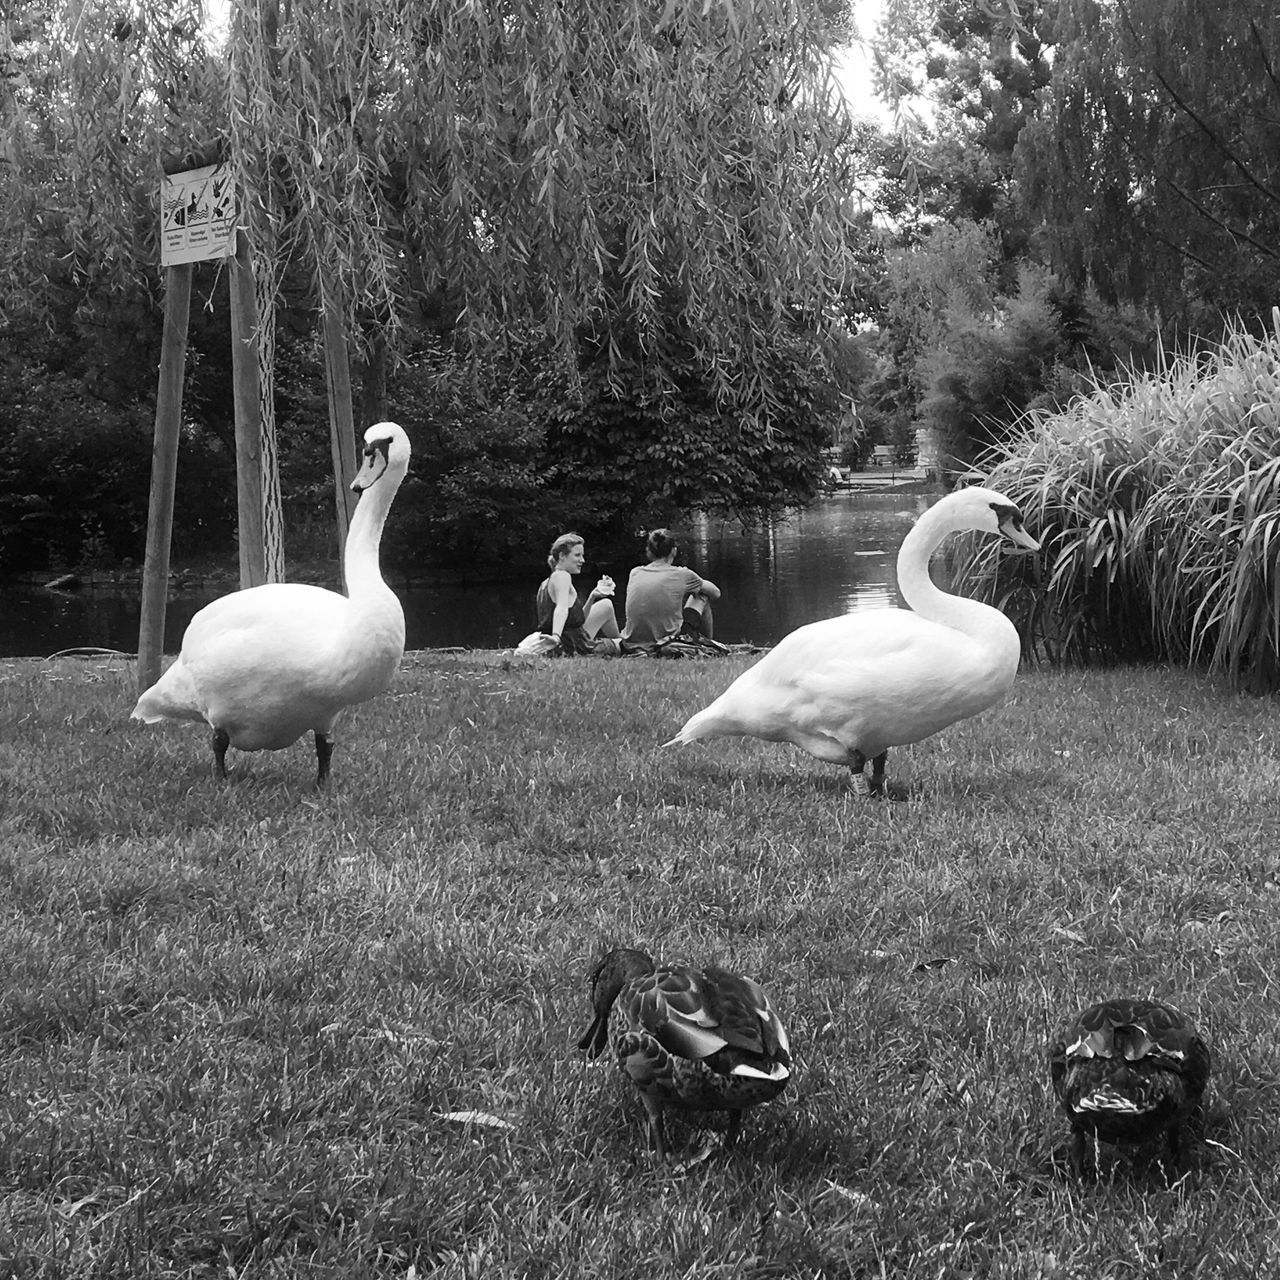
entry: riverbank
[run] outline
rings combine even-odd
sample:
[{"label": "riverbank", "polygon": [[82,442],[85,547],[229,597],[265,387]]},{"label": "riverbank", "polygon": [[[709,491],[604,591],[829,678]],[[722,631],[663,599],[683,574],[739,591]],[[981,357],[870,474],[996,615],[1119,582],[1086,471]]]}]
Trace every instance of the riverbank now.
[{"label": "riverbank", "polygon": [[[762,530],[744,530],[735,521],[699,520],[687,530],[686,561],[722,588],[716,609],[717,638],[730,643],[772,644],[796,626],[855,608],[882,607],[895,599],[894,557],[904,533],[933,498],[929,493],[830,493],[792,519]],[[408,646],[414,648],[513,646],[533,625],[532,593],[545,571],[544,550],[531,547],[528,561],[498,578],[479,572],[463,559],[451,563],[449,580],[414,586],[394,572],[388,576],[405,609]],[[0,585],[0,654],[42,655],[82,646],[135,650],[139,630],[140,586],[135,566],[128,581],[124,573],[88,574],[79,588],[47,590],[40,578],[26,586]],[[174,567],[166,613],[165,652],[177,652],[183,630],[196,610],[217,596],[236,589],[235,558]],[[635,547],[613,553],[592,544],[586,578],[589,584],[605,572],[623,584],[640,555]],[[333,589],[340,586],[335,561],[287,561],[288,577]]]},{"label": "riverbank", "polygon": [[[1277,883],[1273,708],[1181,671],[1023,672],[1005,706],[889,757],[905,803],[859,804],[841,772],[782,746],[741,739],[659,751],[658,744],[750,661],[509,663],[468,655],[421,655],[386,694],[342,717],[331,794],[315,794],[310,745],[233,759],[229,785],[211,783],[207,735],[194,726],[131,724],[132,663],[5,663],[0,670],[0,1065],[6,1081],[0,1137],[0,1251],[16,1270],[78,1277],[238,1271],[462,1276],[471,1263],[497,1276],[772,1275],[1113,1275],[1116,1258],[1160,1256],[1170,1273],[1223,1277],[1274,1271],[1280,1146],[1273,1119]],[[589,1065],[572,1047],[590,1019],[587,974],[600,949],[618,944],[728,965],[762,980],[790,1030],[797,1069],[786,1093],[747,1114],[738,1146],[682,1173],[649,1162],[638,1100],[611,1062]],[[1050,1095],[1043,1048],[1060,1019],[1087,1001],[1115,993],[1159,994],[1198,1019],[1215,1057],[1205,1119],[1171,1185],[1148,1155],[1102,1148],[1103,1177],[1082,1191],[1065,1171],[1065,1125]],[[724,1120],[670,1119],[677,1159],[696,1151]]]},{"label": "riverbank", "polygon": [[[0,577],[0,592],[8,587],[72,592],[81,591],[141,590],[142,564],[127,561],[121,565],[33,570]],[[830,495],[855,494],[870,497],[927,495],[939,496],[945,488],[921,468],[872,469],[850,473],[840,483],[829,483],[824,492]],[[238,589],[239,577],[234,553],[230,552],[215,559],[177,563],[168,576],[170,592]],[[286,558],[287,580],[338,589],[342,578],[337,556]],[[457,583],[458,565],[452,561],[445,565],[418,565],[410,572],[387,567],[388,581],[398,588],[431,587]],[[479,565],[467,563],[466,578],[473,583],[499,583],[511,580],[519,571],[511,565]],[[540,565],[540,556],[531,555],[530,563]],[[803,513],[796,513],[791,522],[803,519]]]}]

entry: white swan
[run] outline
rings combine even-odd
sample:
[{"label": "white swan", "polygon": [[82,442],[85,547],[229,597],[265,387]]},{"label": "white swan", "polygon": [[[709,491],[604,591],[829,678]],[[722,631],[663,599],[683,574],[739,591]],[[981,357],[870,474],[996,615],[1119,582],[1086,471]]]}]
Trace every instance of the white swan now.
[{"label": "white swan", "polygon": [[305,584],[266,584],[222,596],[196,613],[184,635],[180,656],[139,699],[131,716],[150,724],[166,718],[207,722],[213,729],[213,746],[217,776],[225,778],[227,746],[247,751],[287,748],[307,731],[314,732],[319,786],[327,783],[333,746],[332,728],[341,709],[377,696],[388,687],[403,654],[405,631],[402,606],[379,572],[379,545],[388,510],[409,466],[410,446],[406,433],[396,423],[382,422],[366,430],[362,467],[350,487],[361,494],[347,535],[344,560],[347,595]]},{"label": "white swan", "polygon": [[[887,748],[916,742],[1001,701],[1010,690],[1018,665],[1021,645],[1015,626],[996,608],[939,590],[929,576],[929,555],[948,535],[969,529],[1001,534],[1026,551],[1039,550],[1039,544],[1026,532],[1020,513],[1007,497],[987,488],[971,487],[948,494],[922,515],[903,541],[896,561],[899,591],[914,611],[893,608],[862,611],[809,624],[794,630],[705,709],[692,716],[668,746],[721,736],[750,736],[793,743],[819,759],[850,766],[855,792],[881,794]],[[868,758],[873,762],[870,789],[862,771]]]}]

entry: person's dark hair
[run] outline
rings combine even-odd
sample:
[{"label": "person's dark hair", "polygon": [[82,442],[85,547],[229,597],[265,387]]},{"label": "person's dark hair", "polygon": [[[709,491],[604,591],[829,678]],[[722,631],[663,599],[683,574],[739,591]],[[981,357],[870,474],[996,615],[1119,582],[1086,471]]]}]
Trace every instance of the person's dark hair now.
[{"label": "person's dark hair", "polygon": [[665,528],[657,528],[648,533],[645,546],[646,554],[652,562],[666,557],[678,548],[678,540],[670,530]]},{"label": "person's dark hair", "polygon": [[547,560],[550,569],[555,570],[558,560],[575,546],[584,543],[584,538],[576,533],[568,532],[561,535],[553,542]]}]

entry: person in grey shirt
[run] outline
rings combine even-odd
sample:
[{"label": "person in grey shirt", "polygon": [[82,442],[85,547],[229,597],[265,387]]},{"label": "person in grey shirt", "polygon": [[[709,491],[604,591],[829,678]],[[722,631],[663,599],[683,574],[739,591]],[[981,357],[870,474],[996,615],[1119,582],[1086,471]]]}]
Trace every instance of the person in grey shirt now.
[{"label": "person in grey shirt", "polygon": [[647,563],[632,569],[628,582],[625,607],[625,624],[622,634],[624,649],[652,651],[654,647],[679,635],[682,630],[710,639],[714,639],[714,620],[711,606],[722,594],[714,583],[686,567],[675,563],[679,550],[677,539],[669,529],[659,528],[648,532],[645,545]]}]

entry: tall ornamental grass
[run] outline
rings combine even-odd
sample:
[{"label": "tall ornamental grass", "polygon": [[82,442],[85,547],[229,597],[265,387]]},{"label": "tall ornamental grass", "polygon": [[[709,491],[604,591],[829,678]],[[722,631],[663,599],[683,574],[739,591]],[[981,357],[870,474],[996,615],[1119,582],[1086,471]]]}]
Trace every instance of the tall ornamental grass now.
[{"label": "tall ornamental grass", "polygon": [[1014,436],[989,459],[987,483],[1015,500],[1044,548],[1038,557],[1003,561],[991,539],[972,544],[962,554],[957,576],[971,591],[1006,608],[1020,622],[1030,652],[1061,662],[1172,660],[1223,672],[1237,685],[1263,690],[1280,686],[1280,570],[1280,309],[1276,310],[1276,333],[1259,338],[1237,327],[1213,350],[1179,356],[1115,385],[1099,385],[1059,414],[1029,413]]}]

